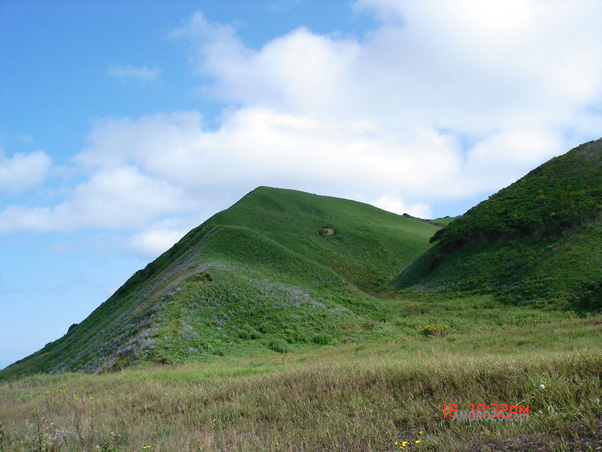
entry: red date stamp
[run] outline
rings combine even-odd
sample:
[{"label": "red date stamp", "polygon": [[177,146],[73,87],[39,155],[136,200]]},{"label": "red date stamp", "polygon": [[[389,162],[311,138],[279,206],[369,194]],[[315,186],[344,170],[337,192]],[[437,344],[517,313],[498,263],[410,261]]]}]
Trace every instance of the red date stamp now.
[{"label": "red date stamp", "polygon": [[447,404],[443,402],[443,417],[456,421],[472,422],[479,421],[488,421],[492,422],[499,421],[525,421],[529,420],[529,406],[513,405],[502,403],[501,404],[495,403],[488,404],[482,403],[477,404],[473,403],[470,404],[470,410],[459,410],[457,404],[453,403]]}]

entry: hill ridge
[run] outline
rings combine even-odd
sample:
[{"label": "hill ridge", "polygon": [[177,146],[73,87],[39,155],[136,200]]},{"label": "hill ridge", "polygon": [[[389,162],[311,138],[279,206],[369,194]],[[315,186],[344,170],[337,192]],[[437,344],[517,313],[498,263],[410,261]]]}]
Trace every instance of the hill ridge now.
[{"label": "hill ridge", "polygon": [[[387,305],[370,295],[386,286],[401,267],[405,266],[430,246],[428,240],[436,228],[359,202],[304,193],[293,190],[258,187],[227,209],[212,216],[151,263],[135,273],[112,295],[79,324],[72,326],[64,336],[0,372],[0,377],[40,372],[116,370],[146,363],[175,363],[209,359],[213,355],[274,352],[348,340],[371,332],[378,319],[386,317]],[[336,235],[320,234],[323,227],[336,228]]]},{"label": "hill ridge", "polygon": [[403,270],[394,281],[394,286],[401,289],[436,291],[456,291],[468,293],[491,293],[508,302],[570,307],[581,309],[601,309],[602,304],[585,302],[583,296],[602,283],[600,251],[602,244],[599,233],[602,229],[602,190],[594,187],[602,187],[602,138],[582,145],[535,168],[522,178],[483,201],[447,226],[437,231],[430,240],[436,245]]}]

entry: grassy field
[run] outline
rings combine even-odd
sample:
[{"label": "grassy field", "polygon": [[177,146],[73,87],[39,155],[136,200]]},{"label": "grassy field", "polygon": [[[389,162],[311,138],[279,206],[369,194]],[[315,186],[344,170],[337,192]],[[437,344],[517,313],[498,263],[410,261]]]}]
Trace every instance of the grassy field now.
[{"label": "grassy field", "polygon": [[[529,451],[593,451],[602,445],[602,347],[599,339],[602,332],[602,315],[577,318],[567,313],[503,306],[485,296],[468,298],[420,298],[383,300],[389,315],[353,341],[321,346],[315,342],[282,354],[265,348],[250,356],[212,355],[205,362],[174,366],[157,366],[96,375],[77,374],[41,375],[5,381],[0,384],[0,449],[11,451],[385,451],[405,450],[438,451],[514,450]],[[444,418],[443,404],[457,404],[459,409],[470,409],[471,403],[505,403],[529,408],[529,419],[522,422],[459,422]]]}]

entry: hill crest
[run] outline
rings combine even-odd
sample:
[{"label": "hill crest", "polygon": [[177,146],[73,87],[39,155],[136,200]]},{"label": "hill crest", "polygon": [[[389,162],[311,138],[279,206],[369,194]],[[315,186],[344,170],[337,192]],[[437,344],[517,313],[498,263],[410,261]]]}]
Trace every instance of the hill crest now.
[{"label": "hill crest", "polygon": [[187,234],[174,246],[134,275],[85,320],[69,329],[66,335],[1,372],[0,376],[39,372],[114,370],[143,363],[173,363],[207,359],[212,355],[260,353],[264,351],[280,351],[346,340],[361,334],[381,316],[386,317],[387,306],[369,295],[387,285],[397,272],[430,246],[428,240],[437,227],[354,201],[315,195],[292,190],[258,187],[228,209],[218,213]]},{"label": "hill crest", "polygon": [[601,239],[602,219],[602,138],[582,145],[545,163],[514,183],[472,208],[468,212],[435,233],[431,240],[436,245],[401,272],[393,284],[402,289],[437,291],[455,291],[473,293],[492,293],[509,302],[522,303],[536,303],[557,306],[572,306],[581,309],[598,309],[602,307],[595,299],[602,283]]}]

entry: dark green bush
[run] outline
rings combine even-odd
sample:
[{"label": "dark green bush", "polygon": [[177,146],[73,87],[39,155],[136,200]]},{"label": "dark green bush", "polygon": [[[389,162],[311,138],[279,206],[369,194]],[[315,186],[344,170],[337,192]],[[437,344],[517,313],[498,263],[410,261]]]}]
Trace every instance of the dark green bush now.
[{"label": "dark green bush", "polygon": [[312,339],[313,342],[320,345],[326,345],[331,343],[332,342],[332,338],[333,337],[328,334],[324,333],[320,333],[320,334],[315,335]]},{"label": "dark green bush", "polygon": [[257,339],[262,335],[254,329],[254,328],[247,324],[246,324],[241,327],[241,328],[238,333],[238,337],[244,340],[250,340]]},{"label": "dark green bush", "polygon": [[268,348],[279,353],[286,353],[290,351],[290,346],[284,341],[280,339],[272,339],[267,343]]}]

